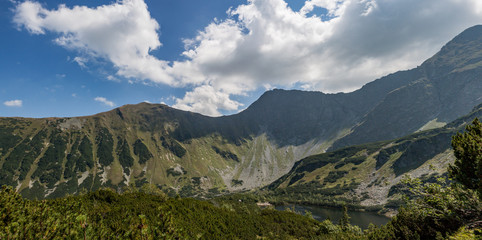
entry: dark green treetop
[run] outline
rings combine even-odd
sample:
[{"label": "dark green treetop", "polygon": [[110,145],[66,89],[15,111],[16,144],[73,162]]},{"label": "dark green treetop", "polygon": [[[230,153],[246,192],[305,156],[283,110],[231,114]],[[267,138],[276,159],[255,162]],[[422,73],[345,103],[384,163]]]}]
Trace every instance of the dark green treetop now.
[{"label": "dark green treetop", "polygon": [[453,165],[449,166],[449,171],[452,177],[453,177],[469,189],[476,190],[480,198],[482,198],[482,124],[476,117],[471,124],[466,126],[466,131],[463,133],[458,133],[452,137],[452,145],[456,159]]}]

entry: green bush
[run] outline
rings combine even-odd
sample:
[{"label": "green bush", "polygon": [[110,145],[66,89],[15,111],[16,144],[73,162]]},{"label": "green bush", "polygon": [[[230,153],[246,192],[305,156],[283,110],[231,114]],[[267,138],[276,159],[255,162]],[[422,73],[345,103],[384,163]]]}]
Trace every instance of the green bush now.
[{"label": "green bush", "polygon": [[119,137],[117,144],[117,153],[119,161],[124,170],[128,175],[129,173],[129,168],[133,166],[134,160],[131,155],[130,149],[127,140],[120,138]]},{"label": "green bush", "polygon": [[139,158],[139,164],[143,164],[153,157],[153,156],[144,143],[139,139],[137,139],[133,145],[134,154],[138,156]]},{"label": "green bush", "polygon": [[102,128],[98,130],[98,134],[96,138],[97,148],[97,158],[99,159],[99,163],[104,166],[108,166],[114,161],[113,154],[113,148],[114,142],[112,136],[108,130],[107,128]]},{"label": "green bush", "polygon": [[168,149],[175,155],[180,158],[181,158],[185,155],[187,151],[175,140],[173,139],[169,139],[162,136],[160,139],[162,141],[162,145],[163,147]]}]

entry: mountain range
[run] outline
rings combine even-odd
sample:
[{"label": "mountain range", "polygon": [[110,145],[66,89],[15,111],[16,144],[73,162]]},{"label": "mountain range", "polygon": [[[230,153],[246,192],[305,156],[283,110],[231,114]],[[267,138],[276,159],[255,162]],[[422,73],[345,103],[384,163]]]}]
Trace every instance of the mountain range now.
[{"label": "mountain range", "polygon": [[[452,133],[461,126],[452,122],[468,113],[482,101],[482,25],[467,29],[445,45],[439,52],[416,68],[391,74],[369,83],[354,92],[331,94],[293,90],[272,90],[265,93],[245,110],[237,114],[215,118],[175,109],[165,105],[144,103],[123,106],[104,113],[83,117],[30,119],[26,118],[0,118],[0,184],[12,185],[24,196],[30,198],[52,198],[105,187],[120,189],[133,184],[137,186],[147,183],[155,184],[166,191],[184,196],[193,196],[203,193],[217,194],[234,190],[251,189],[271,184],[268,189],[285,189],[315,180],[322,184],[329,174],[332,178],[326,186],[344,186],[338,180],[345,176],[360,177],[372,176],[377,181],[389,181],[392,188],[404,173],[419,169],[421,175],[427,172],[423,161],[431,160],[441,164],[453,158],[433,159],[441,151],[445,153]],[[350,189],[365,197],[364,205],[387,203],[382,198],[374,195],[376,191],[364,191],[358,186]],[[439,145],[433,154],[425,154],[411,146],[427,146],[431,144]],[[317,154],[327,152],[322,159],[333,154],[328,166]],[[413,165],[413,155],[424,157]],[[366,166],[348,168],[348,162],[358,158],[349,164]],[[363,144],[373,146],[364,151]],[[309,166],[308,161],[319,162],[315,164]],[[335,170],[335,165],[345,163]]]}]

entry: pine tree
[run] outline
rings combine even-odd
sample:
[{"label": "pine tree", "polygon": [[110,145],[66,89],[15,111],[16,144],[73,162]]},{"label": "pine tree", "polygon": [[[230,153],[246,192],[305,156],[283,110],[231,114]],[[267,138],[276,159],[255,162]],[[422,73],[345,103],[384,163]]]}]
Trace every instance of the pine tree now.
[{"label": "pine tree", "polygon": [[452,139],[452,145],[456,159],[453,165],[449,166],[449,170],[450,174],[454,179],[462,184],[469,189],[475,190],[478,192],[479,198],[482,198],[482,124],[476,117],[471,124],[466,126],[466,131],[463,133],[457,133]]},{"label": "pine tree", "polygon": [[346,230],[350,222],[349,220],[350,218],[348,214],[348,211],[346,206],[343,206],[343,215],[339,222],[339,225],[343,228],[341,229]]}]

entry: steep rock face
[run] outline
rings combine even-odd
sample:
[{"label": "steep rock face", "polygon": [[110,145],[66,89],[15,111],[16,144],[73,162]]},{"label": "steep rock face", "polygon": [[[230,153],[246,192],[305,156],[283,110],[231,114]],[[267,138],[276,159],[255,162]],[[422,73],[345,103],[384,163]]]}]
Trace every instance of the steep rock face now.
[{"label": "steep rock face", "polygon": [[374,81],[351,93],[328,94],[317,92],[274,90],[265,93],[247,109],[238,114],[215,118],[171,108],[165,105],[144,103],[124,106],[111,111],[87,117],[34,119],[12,118],[0,118],[0,183],[14,186],[26,196],[35,197],[53,197],[77,192],[81,189],[93,190],[103,186],[118,188],[131,184],[153,183],[187,196],[206,191],[215,192],[237,189],[252,188],[268,184],[289,171],[295,162],[307,156],[346,146],[401,137],[414,132],[434,119],[440,122],[448,122],[468,111],[474,105],[481,102],[482,82],[480,77],[482,69],[482,26],[476,26],[465,31],[445,46],[440,52],[417,68],[392,74]]}]

